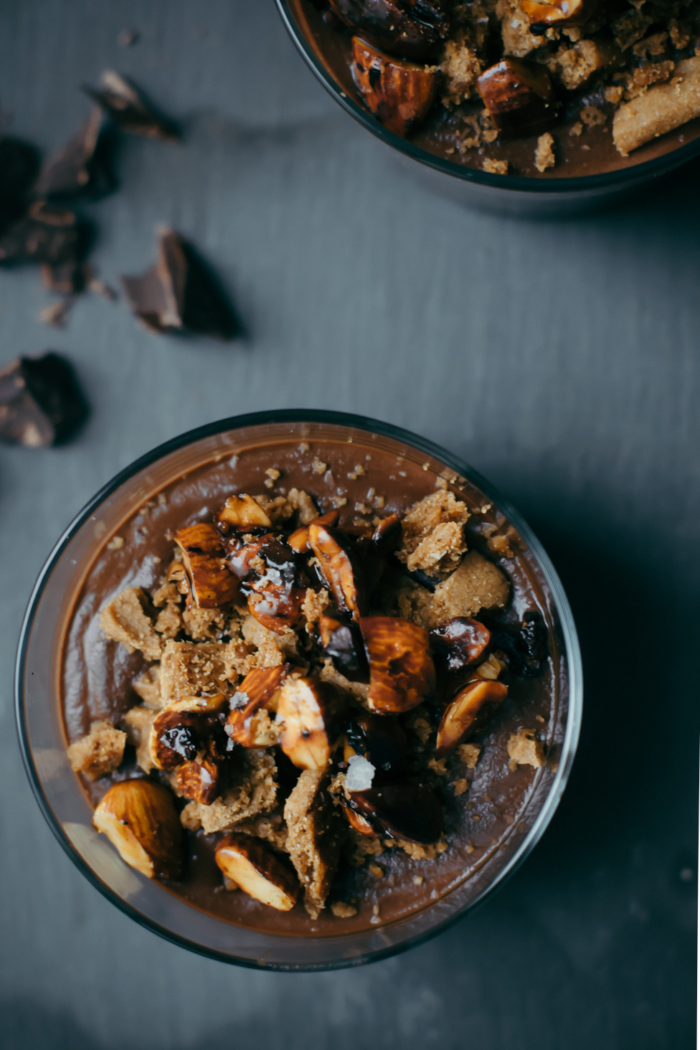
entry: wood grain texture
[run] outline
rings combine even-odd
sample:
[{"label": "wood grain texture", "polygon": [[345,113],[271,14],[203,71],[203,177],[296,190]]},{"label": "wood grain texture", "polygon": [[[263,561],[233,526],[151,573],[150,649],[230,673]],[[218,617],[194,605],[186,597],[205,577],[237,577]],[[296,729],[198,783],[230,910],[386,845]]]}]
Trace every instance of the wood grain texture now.
[{"label": "wood grain texture", "polygon": [[[391,1048],[586,1050],[676,1050],[693,1045],[698,711],[695,652],[698,626],[700,322],[697,166],[627,210],[566,223],[534,224],[475,214],[425,191],[327,98],[297,57],[269,0],[27,0],[0,5],[0,102],[13,132],[50,149],[61,144],[89,110],[76,85],[111,66],[133,77],[188,131],[182,146],[125,138],[119,157],[120,192],[86,209],[100,227],[95,259],[104,280],[143,270],[154,257],[154,226],[164,221],[192,238],[232,290],[251,336],[243,346],[155,337],[138,327],[125,306],[85,297],[62,332],[45,329],[35,317],[49,298],[34,271],[0,272],[0,363],[51,347],[68,353],[84,381],[94,412],[79,440],[61,450],[0,452],[0,527],[3,543],[0,859],[0,1047],[157,1050],[350,1048],[367,1044]],[[550,551],[570,593],[584,648],[587,697],[582,744],[570,787],[545,839],[519,874],[482,909],[430,944],[370,968],[319,975],[274,975],[226,968],[167,945],[120,914],[86,883],[55,843],[29,792],[16,746],[11,707],[11,671],[20,619],[38,569],[60,531],[98,487],[138,455],[185,429],[234,413],[283,406],[330,407],[383,418],[442,442],[491,478],[527,517]],[[123,28],[141,33],[132,49],[116,46]]]}]

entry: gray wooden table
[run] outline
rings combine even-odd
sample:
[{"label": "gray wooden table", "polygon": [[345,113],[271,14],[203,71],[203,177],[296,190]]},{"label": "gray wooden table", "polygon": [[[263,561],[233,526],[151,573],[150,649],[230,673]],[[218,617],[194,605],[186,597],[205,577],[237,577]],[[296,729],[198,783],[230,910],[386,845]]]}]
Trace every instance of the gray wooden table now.
[{"label": "gray wooden table", "polygon": [[[0,1045],[4,1048],[178,1050],[381,1046],[545,1050],[682,1050],[693,1045],[696,885],[698,542],[700,535],[700,292],[698,167],[623,211],[564,223],[537,224],[472,213],[431,194],[396,169],[382,149],[337,108],[303,67],[268,0],[27,0],[0,5],[0,102],[9,130],[49,150],[61,144],[88,111],[76,85],[111,66],[131,75],[187,127],[185,146],[125,140],[119,156],[120,192],[87,208],[100,230],[94,259],[107,282],[150,264],[155,223],[165,222],[192,236],[232,290],[251,336],[244,346],[158,338],[139,328],[124,305],[86,296],[62,332],[44,328],[36,316],[49,299],[34,271],[0,272],[1,361],[52,347],[75,361],[93,407],[92,419],[76,442],[60,450],[1,449],[0,460],[2,580],[0,798]],[[289,406],[328,407],[380,417],[442,442],[491,478],[523,512],[551,552],[572,600],[584,651],[587,693],[582,742],[570,788],[546,837],[517,876],[478,912],[422,948],[370,967],[328,974],[276,975],[231,968],[190,955],[134,925],[87,884],[56,844],[31,796],[15,742],[10,677],[19,624],[34,578],[59,532],[99,486],[140,454],[181,431],[233,413]],[[116,43],[125,28],[141,34],[131,49]]]}]

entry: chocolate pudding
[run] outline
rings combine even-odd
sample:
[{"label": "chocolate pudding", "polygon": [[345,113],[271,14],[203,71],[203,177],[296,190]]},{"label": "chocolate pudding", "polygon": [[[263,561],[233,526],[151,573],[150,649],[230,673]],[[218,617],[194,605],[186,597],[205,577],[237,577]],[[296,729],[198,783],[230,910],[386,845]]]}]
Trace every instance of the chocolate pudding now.
[{"label": "chocolate pudding", "polygon": [[[96,814],[95,826],[113,836],[99,812],[125,822],[104,803],[126,784],[152,784],[154,813],[176,813],[161,820],[170,838],[142,862],[120,851],[129,864],[159,880],[163,890],[223,921],[273,934],[321,936],[371,929],[429,908],[499,854],[524,817],[538,780],[558,759],[553,733],[561,681],[566,678],[551,599],[518,532],[477,488],[428,456],[398,456],[373,439],[325,440],[312,435],[250,444],[196,467],[155,493],[105,541],[85,575],[65,636],[62,665],[62,710],[71,763]],[[322,820],[303,800],[305,782],[325,813],[313,850],[325,835],[333,858],[322,890],[303,855],[309,822]],[[402,757],[377,757],[376,734],[401,737]],[[251,682],[274,677],[275,700],[254,706]],[[205,527],[213,538],[213,555],[192,540],[192,527]],[[410,639],[398,657],[382,661],[396,634]],[[307,730],[302,709],[308,698],[321,717]],[[187,736],[195,719],[208,720],[207,738]]]},{"label": "chocolate pudding", "polygon": [[289,0],[290,9],[308,45],[343,93],[387,127],[421,149],[457,165],[502,174],[540,178],[589,176],[624,169],[664,155],[700,135],[700,7],[699,3],[615,2],[508,0],[421,0],[416,4],[394,0]]}]

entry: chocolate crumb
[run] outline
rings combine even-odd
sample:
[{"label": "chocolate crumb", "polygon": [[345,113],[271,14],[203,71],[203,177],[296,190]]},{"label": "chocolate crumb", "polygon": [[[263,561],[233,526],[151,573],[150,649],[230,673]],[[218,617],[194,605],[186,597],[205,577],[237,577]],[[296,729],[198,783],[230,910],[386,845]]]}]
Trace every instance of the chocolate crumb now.
[{"label": "chocolate crumb", "polygon": [[100,107],[95,106],[86,122],[61,150],[49,157],[43,166],[34,189],[34,196],[40,198],[63,198],[81,195],[100,196],[114,189],[114,182],[108,168],[105,144],[103,137],[104,119]]}]

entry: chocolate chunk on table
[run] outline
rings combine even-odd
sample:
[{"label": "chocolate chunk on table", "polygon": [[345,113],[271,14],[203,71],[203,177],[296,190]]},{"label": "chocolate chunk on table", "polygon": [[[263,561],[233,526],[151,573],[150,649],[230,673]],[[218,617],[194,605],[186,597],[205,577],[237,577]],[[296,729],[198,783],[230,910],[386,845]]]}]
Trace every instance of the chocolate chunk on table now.
[{"label": "chocolate chunk on table", "polygon": [[33,146],[13,138],[0,138],[0,231],[4,231],[9,226],[20,218],[25,210],[29,192],[36,178],[39,168],[39,153]]},{"label": "chocolate chunk on table", "polygon": [[114,181],[109,170],[108,157],[109,141],[104,132],[104,116],[100,107],[95,105],[88,120],[61,150],[49,157],[42,167],[34,191],[36,198],[63,198],[83,195],[97,197],[114,190]]},{"label": "chocolate chunk on table", "polygon": [[0,441],[32,447],[60,444],[74,434],[87,417],[88,407],[71,365],[56,353],[50,352],[39,358],[19,358],[0,372]]},{"label": "chocolate chunk on table", "polygon": [[175,122],[161,114],[145,95],[131,83],[114,71],[107,70],[102,75],[100,88],[96,89],[88,85],[83,85],[83,90],[106,111],[120,130],[125,132],[168,141],[178,141],[181,137],[179,128]]},{"label": "chocolate chunk on table", "polygon": [[197,333],[229,341],[243,334],[242,325],[215,278],[190,244],[173,231],[164,227],[159,233],[158,258],[156,264],[140,276],[120,278],[133,311],[146,327],[157,333]]}]

